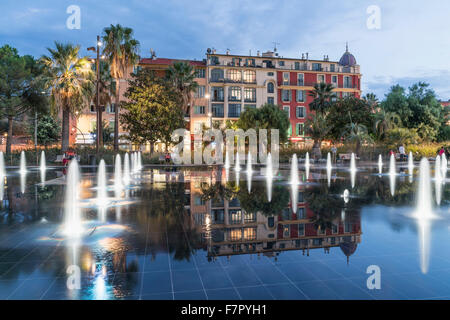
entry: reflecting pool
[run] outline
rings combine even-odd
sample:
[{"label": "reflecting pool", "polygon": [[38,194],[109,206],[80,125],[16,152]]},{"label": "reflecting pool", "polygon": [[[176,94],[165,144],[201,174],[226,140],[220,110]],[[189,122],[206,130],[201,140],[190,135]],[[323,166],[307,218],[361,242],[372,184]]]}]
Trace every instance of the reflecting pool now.
[{"label": "reflecting pool", "polygon": [[[239,175],[233,168],[204,167],[199,169],[146,167],[139,171],[127,169],[127,182],[115,181],[114,166],[108,165],[102,171],[106,184],[100,183],[95,169],[81,167],[78,207],[81,212],[83,234],[77,238],[66,237],[62,230],[65,220],[66,179],[60,168],[47,167],[45,171],[28,167],[25,173],[15,168],[6,168],[6,175],[0,182],[1,209],[0,214],[0,299],[333,299],[450,299],[450,229],[449,182],[444,174],[435,184],[435,164],[430,162],[431,206],[434,214],[429,218],[417,218],[416,204],[419,176],[419,164],[415,162],[412,177],[407,163],[396,163],[396,172],[389,174],[388,161],[380,174],[378,162],[364,163],[357,161],[357,170],[349,170],[349,164],[335,164],[331,167],[325,163],[293,166],[286,164],[268,175],[264,167],[254,166],[250,175],[244,165]],[[380,269],[380,288],[369,289],[372,273],[371,265]],[[102,200],[99,206],[99,182]]]}]

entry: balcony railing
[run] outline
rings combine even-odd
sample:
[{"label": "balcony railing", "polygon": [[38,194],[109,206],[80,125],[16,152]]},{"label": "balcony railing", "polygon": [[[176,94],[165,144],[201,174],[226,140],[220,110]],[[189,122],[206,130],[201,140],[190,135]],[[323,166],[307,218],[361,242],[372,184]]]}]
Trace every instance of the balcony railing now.
[{"label": "balcony railing", "polygon": [[243,84],[256,84],[256,80],[248,81],[250,80],[245,80],[243,79],[239,80],[224,78],[211,78],[208,80],[212,83],[224,83]]},{"label": "balcony railing", "polygon": [[[287,84],[282,81],[278,81],[278,86],[300,86],[309,87],[313,87],[319,82],[306,82],[290,81],[289,84]],[[357,84],[341,84],[331,83],[335,88],[359,89]]]},{"label": "balcony railing", "polygon": [[245,97],[244,102],[252,103],[256,103],[256,98],[246,98]]},{"label": "balcony railing", "polygon": [[212,117],[221,118],[225,117],[224,116],[224,114],[223,110],[215,110],[213,109],[212,113]]},{"label": "balcony railing", "polygon": [[240,112],[232,111],[231,110],[228,114],[228,117],[233,118],[239,118],[240,116]]},{"label": "balcony railing", "polygon": [[214,97],[210,100],[213,102],[224,102],[224,97]]}]

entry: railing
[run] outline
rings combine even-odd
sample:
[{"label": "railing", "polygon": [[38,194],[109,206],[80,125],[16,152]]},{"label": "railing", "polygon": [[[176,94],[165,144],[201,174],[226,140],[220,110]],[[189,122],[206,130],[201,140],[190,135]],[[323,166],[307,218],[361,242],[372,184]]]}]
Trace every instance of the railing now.
[{"label": "railing", "polygon": [[246,98],[245,97],[244,102],[255,103],[256,103],[256,98]]},{"label": "railing", "polygon": [[256,84],[256,80],[252,81],[244,80],[236,80],[224,78],[220,78],[214,79],[215,78],[211,78],[209,79],[210,83],[227,83],[244,84]]},{"label": "railing", "polygon": [[228,117],[233,118],[239,118],[240,116],[240,112],[232,111],[231,110],[228,114]]},{"label": "railing", "polygon": [[214,110],[213,108],[212,117],[221,118],[225,117],[224,116],[224,114],[223,110]]},{"label": "railing", "polygon": [[[278,81],[278,86],[300,86],[309,87],[313,87],[319,82],[304,82],[290,81],[289,84],[286,84],[282,81]],[[341,84],[331,83],[334,88],[355,89],[359,89],[358,85],[356,84],[348,84],[350,85]]]},{"label": "railing", "polygon": [[210,100],[213,102],[224,102],[224,98],[222,97],[214,97]]}]

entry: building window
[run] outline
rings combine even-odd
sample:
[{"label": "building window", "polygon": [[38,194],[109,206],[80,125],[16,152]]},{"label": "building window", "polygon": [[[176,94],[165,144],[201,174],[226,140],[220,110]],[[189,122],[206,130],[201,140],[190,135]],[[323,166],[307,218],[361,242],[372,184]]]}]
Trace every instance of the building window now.
[{"label": "building window", "polygon": [[247,223],[255,222],[256,220],[256,214],[254,213],[245,212],[244,215],[244,222]]},{"label": "building window", "polygon": [[274,84],[271,82],[269,82],[267,86],[267,93],[274,93]]},{"label": "building window", "polygon": [[267,72],[267,76],[274,76],[274,72]]},{"label": "building window", "polygon": [[205,114],[205,106],[194,106],[194,114],[201,114],[201,115]]},{"label": "building window", "polygon": [[211,105],[212,111],[212,116],[215,117],[223,117],[224,115],[224,105],[222,104],[213,104]]},{"label": "building window", "polygon": [[332,75],[331,79],[332,83],[333,86],[336,87],[338,86],[338,79],[337,75]]},{"label": "building window", "polygon": [[284,74],[283,72],[283,85],[289,85],[289,73],[285,72]]},{"label": "building window", "polygon": [[352,80],[350,76],[344,76],[344,88],[352,88]]},{"label": "building window", "polygon": [[228,117],[240,117],[241,111],[241,104],[229,104],[228,109]]},{"label": "building window", "polygon": [[205,86],[199,86],[198,85],[197,90],[195,94],[195,98],[204,98],[205,94]]},{"label": "building window", "polygon": [[96,110],[95,105],[90,105],[90,112],[93,113],[97,111],[95,110],[95,108]]},{"label": "building window", "polygon": [[224,88],[222,87],[212,87],[211,90],[211,95],[212,101],[224,101]]},{"label": "building window", "polygon": [[320,63],[312,63],[312,70],[315,71],[322,71],[322,67]]},{"label": "building window", "polygon": [[207,69],[197,69],[196,72],[196,77],[199,78],[205,78],[205,70]]},{"label": "building window", "polygon": [[247,58],[249,59],[246,59],[246,66],[254,67],[255,65],[255,59],[251,58]]},{"label": "building window", "polygon": [[296,126],[296,135],[299,136],[303,136],[304,134],[304,124],[302,123],[297,123]]},{"label": "building window", "polygon": [[282,89],[284,90],[281,90],[282,97],[282,101],[285,102],[290,102],[291,100],[291,92],[292,91],[288,90]]},{"label": "building window", "polygon": [[298,236],[304,236],[305,234],[305,225],[303,224],[299,224],[298,227]]},{"label": "building window", "polygon": [[250,227],[252,228],[244,228],[244,240],[248,241],[251,240],[255,240],[256,238],[256,228],[254,227]]},{"label": "building window", "polygon": [[304,74],[300,73],[298,74],[297,75],[297,85],[300,86],[304,86]]},{"label": "building window", "polygon": [[198,195],[195,195],[194,198],[194,205],[200,206],[205,205],[205,201],[203,200],[202,196]]},{"label": "building window", "polygon": [[229,213],[229,223],[232,224],[238,224],[242,223],[242,217],[241,210],[230,210]]},{"label": "building window", "polygon": [[115,103],[112,103],[108,105],[107,110],[108,113],[115,113]]},{"label": "building window", "polygon": [[290,117],[290,106],[283,106],[283,110],[287,113],[289,119]]},{"label": "building window", "polygon": [[296,101],[299,102],[304,102],[305,100],[305,92],[302,90],[296,90]]},{"label": "building window", "polygon": [[268,97],[267,99],[267,103],[272,105],[276,104],[274,102],[274,97]]},{"label": "building window", "polygon": [[279,66],[281,67],[285,66],[285,62],[283,61],[279,61]]},{"label": "building window", "polygon": [[330,66],[330,70],[331,72],[335,72],[335,64],[331,64]]},{"label": "building window", "polygon": [[242,236],[242,231],[239,227],[238,229],[230,229],[229,234],[230,241],[237,241],[241,240]]},{"label": "building window", "polygon": [[241,66],[241,60],[243,59],[239,58],[232,58],[232,62],[231,65],[234,66]]},{"label": "building window", "polygon": [[228,80],[232,81],[233,82],[241,82],[242,78],[242,74],[240,70],[232,69],[228,70],[227,69],[227,74]]},{"label": "building window", "polygon": [[245,70],[244,72],[244,76],[243,78],[245,83],[256,83],[256,72],[253,70]]},{"label": "building window", "polygon": [[317,75],[317,82],[320,83],[325,83],[325,75]]},{"label": "building window", "polygon": [[306,112],[306,111],[305,107],[301,106],[297,106],[296,109],[296,117],[299,118],[305,118]]},{"label": "building window", "polygon": [[295,62],[294,65],[294,69],[296,70],[300,70],[300,62]]},{"label": "building window", "polygon": [[290,225],[283,225],[283,237],[286,238],[290,237]]},{"label": "building window", "polygon": [[215,81],[216,82],[220,80],[223,80],[224,76],[224,73],[222,69],[218,69],[216,68],[211,70],[211,81]]},{"label": "building window", "polygon": [[218,65],[219,63],[219,58],[216,56],[211,56],[210,59],[210,63],[213,65]]},{"label": "building window", "polygon": [[244,88],[244,98],[245,102],[256,102],[256,88]]},{"label": "building window", "polygon": [[305,208],[298,208],[297,213],[297,219],[306,219]]},{"label": "building window", "polygon": [[234,87],[229,87],[228,96],[228,101],[241,101],[241,89],[242,88],[233,86]]}]

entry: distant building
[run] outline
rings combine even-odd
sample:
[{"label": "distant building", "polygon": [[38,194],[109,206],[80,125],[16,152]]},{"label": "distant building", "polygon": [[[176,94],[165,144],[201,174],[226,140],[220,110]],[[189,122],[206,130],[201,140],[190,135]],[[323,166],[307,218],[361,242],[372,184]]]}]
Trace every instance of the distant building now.
[{"label": "distant building", "polygon": [[[360,67],[357,63],[355,57],[347,49],[339,61],[330,61],[327,55],[321,60],[315,60],[309,59],[308,54],[302,54],[302,58],[287,58],[279,56],[276,50],[254,55],[237,55],[231,54],[228,49],[226,53],[218,53],[213,49],[208,49],[204,61],[158,58],[153,55],[149,58],[143,58],[135,68],[149,68],[164,77],[167,68],[176,61],[185,61],[193,66],[197,72],[198,91],[192,94],[192,101],[185,119],[188,121],[188,128],[192,133],[205,127],[210,127],[216,123],[224,125],[227,120],[235,121],[239,118],[242,112],[249,108],[258,108],[266,103],[278,105],[288,113],[290,121],[289,138],[293,143],[302,143],[308,140],[305,131],[304,123],[310,112],[309,105],[313,99],[309,94],[316,83],[325,82],[333,85],[338,98],[349,96],[361,97],[361,78]],[[94,130],[96,119],[95,107],[93,105],[79,116],[76,127],[77,135],[76,143],[95,143],[95,137],[89,134]],[[108,122],[110,126],[114,126],[114,103],[110,106],[106,106],[103,118]],[[128,71],[126,79],[121,80],[121,95],[125,93],[132,70]],[[119,130],[123,135],[123,130]]]}]

